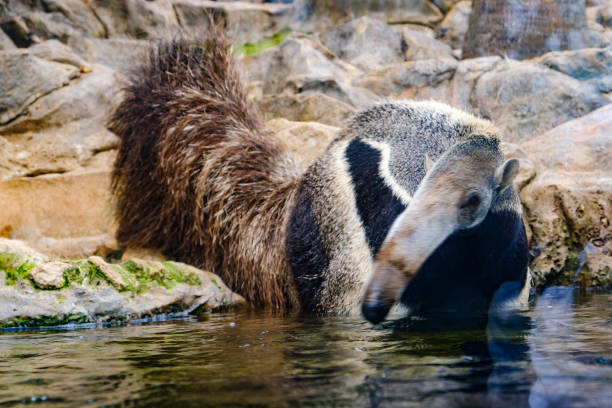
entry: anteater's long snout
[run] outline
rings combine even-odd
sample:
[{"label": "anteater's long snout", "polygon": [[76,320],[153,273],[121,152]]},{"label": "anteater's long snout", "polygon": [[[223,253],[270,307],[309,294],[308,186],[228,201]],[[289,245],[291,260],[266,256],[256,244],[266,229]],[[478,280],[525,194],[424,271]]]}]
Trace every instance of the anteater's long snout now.
[{"label": "anteater's long snout", "polygon": [[362,312],[364,317],[373,324],[377,324],[385,319],[391,308],[400,298],[404,290],[429,256],[446,238],[455,229],[455,224],[445,208],[428,207],[427,211],[422,211],[418,203],[409,207],[396,221],[376,257],[374,272],[366,289],[362,305]]},{"label": "anteater's long snout", "polygon": [[394,265],[383,258],[379,259],[376,263],[374,275],[366,291],[362,306],[362,313],[367,320],[374,324],[379,323],[385,319],[391,308],[400,297],[403,290],[410,280],[413,274],[407,265]]},{"label": "anteater's long snout", "polygon": [[383,265],[377,263],[373,279],[368,286],[362,305],[362,313],[365,318],[373,324],[379,323],[385,319],[396,300],[398,294],[396,294],[393,286],[402,284],[399,282],[390,282],[396,280],[392,277],[398,272],[393,270],[389,265]]}]

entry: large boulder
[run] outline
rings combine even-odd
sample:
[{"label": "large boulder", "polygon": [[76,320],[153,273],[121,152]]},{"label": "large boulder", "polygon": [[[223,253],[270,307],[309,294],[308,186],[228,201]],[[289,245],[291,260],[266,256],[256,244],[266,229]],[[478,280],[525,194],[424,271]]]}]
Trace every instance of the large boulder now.
[{"label": "large boulder", "polygon": [[355,84],[371,91],[380,96],[423,99],[434,99],[442,101],[450,101],[449,84],[457,67],[457,60],[443,58],[445,59],[436,59],[413,61],[389,65],[381,69],[370,72],[355,80]]},{"label": "large boulder", "polygon": [[85,38],[75,45],[76,51],[84,58],[91,63],[103,65],[122,74],[129,74],[135,67],[135,61],[140,61],[145,58],[150,47],[150,42],[146,40],[141,40],[130,38],[111,38],[107,39],[89,38]]},{"label": "large boulder", "polygon": [[610,102],[594,86],[534,63],[507,60],[495,65],[494,70],[484,73],[478,80],[472,95],[472,104],[482,116],[492,119],[504,132],[508,141],[516,142],[525,141],[566,121],[580,117]]},{"label": "large boulder", "polygon": [[108,1],[109,0],[95,0],[90,2],[90,6],[104,26],[106,30],[106,37],[124,36],[128,36],[132,38],[159,38],[177,33],[179,28],[179,23],[177,19],[177,15],[170,0],[158,0],[154,1],[138,0]]},{"label": "large boulder", "polygon": [[608,286],[612,284],[612,162],[612,105],[608,105],[578,119],[566,123],[522,144],[523,149],[534,164],[537,174],[521,189],[520,193],[531,232],[530,245],[541,253],[532,263],[531,268],[536,286],[556,284],[570,284],[576,281],[585,286]]},{"label": "large boulder", "polygon": [[50,260],[21,242],[0,238],[0,328],[15,328],[69,324],[103,324],[157,316],[161,314],[187,315],[240,306],[245,303],[244,299],[230,290],[217,275],[180,263],[167,261],[146,261],[138,259],[124,261],[118,264],[108,263],[99,257],[70,261]]},{"label": "large boulder", "polygon": [[379,68],[386,65],[403,61],[402,48],[402,39],[400,33],[382,22],[368,17],[362,17],[324,33],[321,37],[324,45],[337,56],[365,71]]},{"label": "large boulder", "polygon": [[18,50],[0,51],[0,125],[13,120],[24,113],[30,104],[45,95],[68,84],[70,80],[79,76],[79,70],[73,66],[49,61],[34,56],[26,51]]},{"label": "large boulder", "polygon": [[[39,95],[35,101],[23,107],[20,116],[4,127],[0,127],[0,133],[12,146],[21,167],[20,175],[31,176],[50,173],[62,173],[88,166],[93,157],[117,147],[119,139],[105,128],[110,113],[120,100],[121,83],[118,76],[112,71],[100,65],[88,67],[89,72],[72,81],[69,86],[56,88],[44,95]],[[62,67],[76,68],[63,64],[56,64]]]},{"label": "large boulder", "polygon": [[375,95],[362,88],[352,86],[350,79],[362,72],[356,68],[339,60],[325,48],[308,37],[303,35],[293,35],[279,46],[267,50],[257,55],[243,59],[251,81],[261,82],[261,95],[322,93],[357,108],[367,106],[377,99]]},{"label": "large boulder", "polygon": [[602,93],[608,93],[612,92],[612,47],[602,49],[594,48],[589,48],[578,50],[570,51],[550,52],[532,61],[546,66],[551,69],[565,74],[579,80],[591,83]]},{"label": "large boulder", "polygon": [[446,44],[437,40],[424,31],[410,28],[402,28],[401,32],[402,36],[402,49],[404,58],[406,61],[410,61],[434,59],[455,59],[451,48]]}]

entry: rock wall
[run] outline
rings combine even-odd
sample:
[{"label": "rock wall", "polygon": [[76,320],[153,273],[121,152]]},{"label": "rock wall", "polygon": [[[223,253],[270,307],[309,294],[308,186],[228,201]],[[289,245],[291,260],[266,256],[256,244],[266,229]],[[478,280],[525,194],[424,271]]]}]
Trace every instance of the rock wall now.
[{"label": "rock wall", "polygon": [[236,45],[247,43],[238,56],[248,78],[249,94],[267,120],[269,127],[307,164],[320,154],[351,115],[376,101],[395,98],[436,99],[493,120],[504,133],[509,155],[520,157],[524,168],[518,181],[533,250],[540,253],[532,264],[536,286],[573,282],[576,271],[585,286],[610,285],[612,186],[610,167],[612,132],[609,104],[612,90],[612,25],[609,20],[612,1],[588,2],[586,18],[595,48],[550,53],[522,62],[495,55],[461,61],[461,51],[471,9],[470,1],[305,1],[267,3],[259,1],[133,0],[35,0],[31,1],[3,0],[0,7],[0,237],[23,240],[46,255],[65,259],[114,254],[118,250],[114,237],[113,204],[108,187],[110,171],[118,143],[117,137],[105,128],[108,117],[121,98],[121,90],[128,72],[145,53],[150,40],[193,31],[208,23],[207,12],[224,21]]}]

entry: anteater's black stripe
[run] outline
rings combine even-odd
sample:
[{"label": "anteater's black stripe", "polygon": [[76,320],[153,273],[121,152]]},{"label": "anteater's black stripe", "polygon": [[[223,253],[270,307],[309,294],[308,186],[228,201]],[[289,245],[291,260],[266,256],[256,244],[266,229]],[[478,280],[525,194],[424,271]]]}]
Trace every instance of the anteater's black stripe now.
[{"label": "anteater's black stripe", "polygon": [[352,180],[359,215],[364,226],[367,240],[373,255],[377,254],[394,220],[406,207],[393,193],[391,189],[386,185],[379,173],[379,167],[381,159],[381,154],[378,150],[355,138],[346,148],[345,156],[349,164],[349,169]]},{"label": "anteater's black stripe", "polygon": [[313,199],[313,194],[308,185],[302,184],[299,189],[296,204],[290,218],[286,238],[286,248],[287,258],[292,270],[294,281],[299,295],[302,312],[315,312],[319,302],[321,293],[320,287],[324,281],[324,276],[329,264],[329,258],[325,249],[318,223],[314,216],[312,207]]}]

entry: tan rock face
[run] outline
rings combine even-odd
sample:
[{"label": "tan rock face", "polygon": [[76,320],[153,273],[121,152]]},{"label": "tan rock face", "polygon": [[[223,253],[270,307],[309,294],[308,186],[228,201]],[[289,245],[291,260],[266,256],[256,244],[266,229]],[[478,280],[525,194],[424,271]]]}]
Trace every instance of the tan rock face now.
[{"label": "tan rock face", "polygon": [[280,118],[271,120],[266,123],[266,127],[270,130],[287,145],[292,152],[301,160],[305,167],[309,165],[318,157],[325,152],[329,144],[337,135],[340,129],[336,127],[324,125],[316,122],[294,122]]},{"label": "tan rock face", "polygon": [[7,229],[11,231],[11,237],[34,242],[43,237],[61,238],[90,236],[101,234],[114,235],[114,219],[112,211],[110,191],[110,170],[69,173],[62,175],[52,175],[29,178],[19,178],[0,182],[0,229]]},{"label": "tan rock face", "polygon": [[376,69],[386,65],[403,61],[402,48],[402,38],[400,34],[384,23],[369,17],[362,17],[322,34],[322,43],[336,55],[346,61],[364,70]]},{"label": "tan rock face", "polygon": [[318,92],[309,94],[292,94],[272,95],[263,97],[259,104],[260,109],[265,113],[267,117],[276,118],[285,118],[292,121],[317,122],[332,126],[342,127],[346,125],[351,117],[358,111],[355,108],[339,100]]},{"label": "tan rock face", "polygon": [[571,284],[575,279],[585,286],[606,286],[612,283],[612,154],[612,105],[608,105],[582,118],[569,122],[539,136],[521,145],[535,165],[537,175],[519,192],[532,233],[530,244],[542,252],[533,262],[531,266],[536,285]]}]

